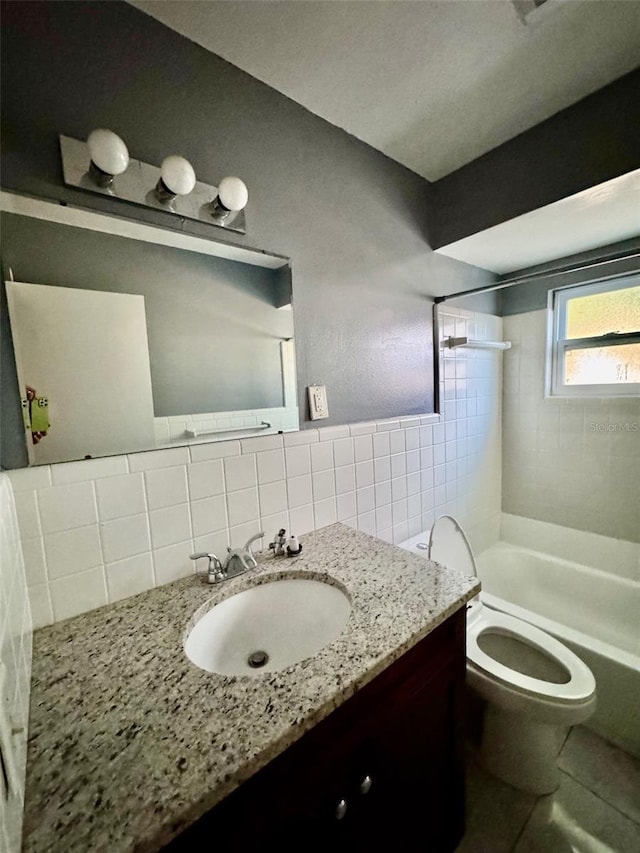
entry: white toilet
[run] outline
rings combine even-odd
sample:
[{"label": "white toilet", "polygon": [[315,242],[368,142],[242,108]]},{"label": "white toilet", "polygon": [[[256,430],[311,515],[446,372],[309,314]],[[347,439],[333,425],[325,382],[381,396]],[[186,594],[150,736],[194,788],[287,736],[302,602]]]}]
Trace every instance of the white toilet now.
[{"label": "white toilet", "polygon": [[[557,758],[569,728],[587,719],[595,711],[596,683],[590,669],[571,651],[555,638],[529,623],[488,607],[477,597],[467,607],[467,682],[486,703],[481,750],[483,762],[490,772],[518,789],[538,794],[550,793],[558,787],[560,777],[557,767]],[[474,555],[463,530],[453,517],[444,515],[435,522],[427,543],[423,533],[403,543],[401,547],[434,560],[465,575],[477,575]]]}]

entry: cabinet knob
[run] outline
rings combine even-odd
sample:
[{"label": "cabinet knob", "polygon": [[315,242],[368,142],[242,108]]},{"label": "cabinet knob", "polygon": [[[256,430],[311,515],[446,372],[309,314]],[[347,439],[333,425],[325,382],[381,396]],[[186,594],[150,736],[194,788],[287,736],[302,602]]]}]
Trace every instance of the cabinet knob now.
[{"label": "cabinet knob", "polygon": [[336,808],[335,815],[337,820],[342,820],[345,816],[347,812],[348,805],[346,799],[341,799],[338,804]]},{"label": "cabinet knob", "polygon": [[368,794],[371,789],[373,782],[372,778],[367,774],[362,781],[360,785],[360,794],[364,795]]}]

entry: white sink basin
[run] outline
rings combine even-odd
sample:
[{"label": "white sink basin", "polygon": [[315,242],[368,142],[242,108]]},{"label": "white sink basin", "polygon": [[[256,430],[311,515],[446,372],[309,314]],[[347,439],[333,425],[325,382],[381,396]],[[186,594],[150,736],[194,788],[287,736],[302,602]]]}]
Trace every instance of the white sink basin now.
[{"label": "white sink basin", "polygon": [[228,675],[257,675],[282,669],[314,655],[339,636],[349,617],[351,605],[347,596],[336,586],[310,579],[281,579],[253,586],[222,601],[205,614],[189,633],[185,646],[186,656],[197,666],[207,671]]}]

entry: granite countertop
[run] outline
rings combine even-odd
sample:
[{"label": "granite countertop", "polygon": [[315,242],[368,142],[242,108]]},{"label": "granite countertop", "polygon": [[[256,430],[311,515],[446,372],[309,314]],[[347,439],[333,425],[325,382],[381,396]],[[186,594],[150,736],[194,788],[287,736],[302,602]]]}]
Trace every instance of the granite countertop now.
[{"label": "granite countertop", "polygon": [[[205,585],[201,576],[189,577],[35,632],[23,853],[107,851],[157,851],[277,755],[463,605],[480,590],[477,579],[464,577],[408,552],[338,523],[302,537],[305,549],[296,559],[261,557],[257,569],[216,586]],[[346,626],[338,639],[313,657],[281,671],[251,676],[228,677],[199,670],[184,655],[184,640],[195,611],[270,577],[284,574],[330,580],[347,589],[353,608]]]}]

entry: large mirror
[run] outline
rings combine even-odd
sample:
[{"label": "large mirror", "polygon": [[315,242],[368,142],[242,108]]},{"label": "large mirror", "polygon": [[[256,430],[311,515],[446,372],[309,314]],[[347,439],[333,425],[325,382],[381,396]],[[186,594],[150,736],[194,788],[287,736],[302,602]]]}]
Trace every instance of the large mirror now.
[{"label": "large mirror", "polygon": [[3,193],[1,219],[4,290],[2,309],[2,466],[10,468],[73,460],[298,429],[291,267],[287,258],[96,213]]}]

